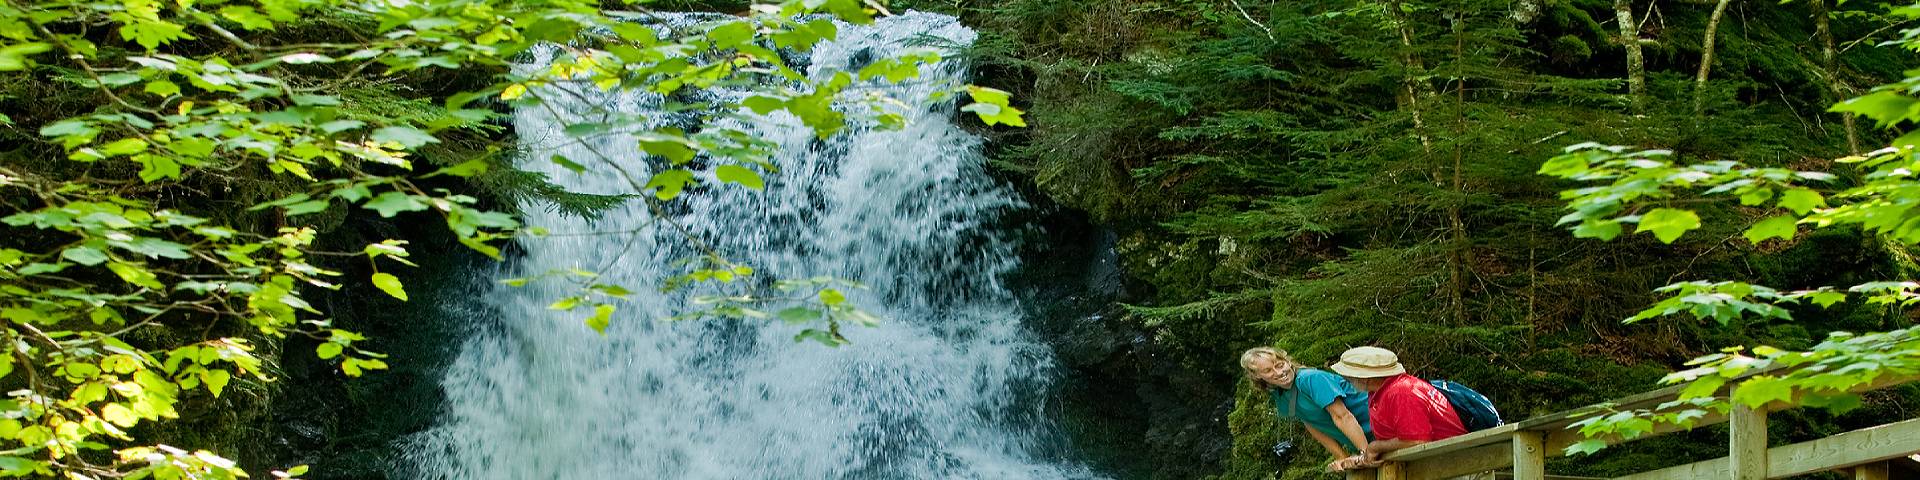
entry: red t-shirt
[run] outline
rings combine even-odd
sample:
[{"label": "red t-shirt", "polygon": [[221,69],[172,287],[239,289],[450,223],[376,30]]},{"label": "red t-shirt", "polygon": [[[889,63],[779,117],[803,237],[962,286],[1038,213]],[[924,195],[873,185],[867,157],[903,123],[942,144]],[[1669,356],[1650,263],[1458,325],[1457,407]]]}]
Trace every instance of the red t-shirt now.
[{"label": "red t-shirt", "polygon": [[1457,414],[1445,397],[1427,382],[1408,374],[1401,374],[1390,379],[1376,392],[1369,395],[1369,414],[1374,437],[1381,440],[1396,439],[1423,441],[1434,441],[1464,434],[1466,430]]}]

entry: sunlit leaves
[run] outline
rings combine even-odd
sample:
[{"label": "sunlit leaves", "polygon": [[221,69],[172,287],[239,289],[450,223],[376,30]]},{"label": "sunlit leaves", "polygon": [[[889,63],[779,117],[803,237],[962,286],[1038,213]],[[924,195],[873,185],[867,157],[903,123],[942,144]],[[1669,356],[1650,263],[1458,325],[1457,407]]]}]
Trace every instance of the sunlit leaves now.
[{"label": "sunlit leaves", "polygon": [[52,45],[44,42],[27,42],[10,45],[0,46],[0,72],[22,70],[28,66],[29,57],[52,50]]},{"label": "sunlit leaves", "polygon": [[1846,113],[1856,113],[1874,120],[1881,127],[1888,127],[1910,118],[1914,113],[1913,108],[1920,100],[1892,91],[1880,91],[1843,101],[1832,106],[1828,111]]},{"label": "sunlit leaves", "polygon": [[693,180],[693,173],[689,171],[680,169],[671,169],[654,174],[645,185],[645,188],[655,190],[655,197],[661,200],[670,200],[679,195],[686,185]]},{"label": "sunlit leaves", "polygon": [[764,188],[764,181],[758,173],[750,169],[735,165],[722,165],[715,168],[714,172],[717,179],[724,182],[734,183],[755,190],[760,190]]},{"label": "sunlit leaves", "polygon": [[400,192],[390,191],[381,194],[366,202],[363,206],[364,208],[377,211],[382,217],[389,218],[404,212],[422,211],[428,209],[428,204],[415,196]]},{"label": "sunlit leaves", "polygon": [[1825,206],[1825,202],[1822,196],[1818,193],[1806,188],[1796,188],[1785,191],[1781,196],[1778,202],[1779,206],[1800,215],[1804,215],[1816,208]]},{"label": "sunlit leaves", "polygon": [[1713,319],[1723,325],[1750,313],[1766,318],[1792,319],[1789,311],[1773,303],[1795,299],[1795,294],[1782,294],[1775,289],[1738,282],[1715,282],[1694,281],[1672,284],[1655,290],[1670,297],[1626,320],[1627,323],[1684,312],[1698,319]]},{"label": "sunlit leaves", "polygon": [[143,91],[163,98],[179,94],[181,90],[179,86],[173,82],[165,80],[155,80],[146,84]]},{"label": "sunlit leaves", "polygon": [[596,332],[604,335],[606,329],[610,324],[611,320],[611,316],[616,310],[616,306],[609,304],[599,304],[594,307],[594,314],[585,321],[586,325],[591,328]]},{"label": "sunlit leaves", "polygon": [[985,123],[990,126],[1002,124],[1018,127],[1025,127],[1022,111],[1009,105],[1011,95],[1006,92],[992,88],[968,85],[965,89],[975,102],[965,106],[960,110],[974,113]]},{"label": "sunlit leaves", "polygon": [[1641,217],[1636,233],[1651,232],[1663,243],[1671,243],[1687,231],[1700,228],[1701,224],[1698,216],[1693,211],[1665,208],[1655,209]]},{"label": "sunlit leaves", "polygon": [[1788,216],[1774,216],[1756,223],[1747,229],[1743,235],[1750,243],[1757,244],[1769,238],[1792,239],[1796,232],[1796,218]]},{"label": "sunlit leaves", "polygon": [[178,40],[195,38],[185,32],[184,26],[175,23],[163,21],[134,21],[121,26],[118,31],[122,39],[132,41],[151,51],[162,45]]},{"label": "sunlit leaves", "polygon": [[374,273],[371,278],[373,285],[389,295],[400,300],[405,301],[409,299],[402,283],[396,276],[386,273]]},{"label": "sunlit leaves", "polygon": [[418,129],[406,126],[391,126],[375,130],[369,137],[375,141],[395,143],[410,149],[420,147],[430,143],[435,143],[439,140],[427,133]]}]

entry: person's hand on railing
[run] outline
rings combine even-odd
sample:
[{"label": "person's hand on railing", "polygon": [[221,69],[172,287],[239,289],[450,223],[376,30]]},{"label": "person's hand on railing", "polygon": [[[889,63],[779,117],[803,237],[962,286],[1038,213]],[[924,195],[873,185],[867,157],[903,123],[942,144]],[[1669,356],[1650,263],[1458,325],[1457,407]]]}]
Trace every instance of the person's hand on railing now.
[{"label": "person's hand on railing", "polygon": [[1355,468],[1366,462],[1362,455],[1358,454],[1346,457],[1334,459],[1327,467],[1327,471],[1332,472],[1340,472]]},{"label": "person's hand on railing", "polygon": [[[1360,463],[1367,466],[1376,466],[1382,463],[1383,452],[1373,448],[1372,444],[1366,449],[1362,451]],[[1380,443],[1376,441],[1375,443]]]}]

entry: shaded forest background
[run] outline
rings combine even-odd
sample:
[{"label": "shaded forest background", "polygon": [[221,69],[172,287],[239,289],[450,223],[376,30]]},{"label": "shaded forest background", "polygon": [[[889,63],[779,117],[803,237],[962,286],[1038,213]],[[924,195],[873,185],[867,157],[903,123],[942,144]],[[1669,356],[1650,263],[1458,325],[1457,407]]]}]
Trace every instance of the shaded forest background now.
[{"label": "shaded forest background", "polygon": [[[1628,326],[1622,320],[1655,301],[1650,290],[1679,280],[1732,279],[1792,289],[1913,275],[1915,264],[1906,249],[1857,233],[1828,231],[1752,246],[1739,235],[1764,212],[1728,202],[1701,208],[1708,231],[1667,246],[1644,234],[1613,243],[1578,238],[1554,224],[1565,212],[1557,191],[1574,187],[1534,174],[1543,160],[1580,141],[1671,149],[1684,161],[1738,160],[1759,166],[1825,170],[1857,145],[1884,145],[1887,137],[1869,122],[1855,128],[1826,108],[1894,78],[1914,64],[1907,51],[1877,45],[1906,27],[1884,16],[1885,3],[1851,2],[1829,13],[1826,3],[1535,1],[1033,1],[973,5],[962,16],[990,33],[975,47],[983,82],[1008,88],[1029,104],[1032,128],[997,132],[994,161],[1043,193],[1113,231],[1128,287],[1118,326],[1149,339],[1077,368],[1137,387],[1139,429],[1153,447],[1151,457],[1117,461],[1130,473],[1163,477],[1263,478],[1282,469],[1267,451],[1278,437],[1306,443],[1304,432],[1274,425],[1263,392],[1252,391],[1233,363],[1239,350],[1275,344],[1309,365],[1325,365],[1348,347],[1372,344],[1394,349],[1417,375],[1462,381],[1489,394],[1514,419],[1569,409],[1656,387],[1658,376],[1697,355],[1730,345],[1806,347],[1831,330],[1876,330],[1911,324],[1911,312],[1864,306],[1794,312],[1798,321],[1737,323],[1727,327],[1676,318]],[[1707,430],[1553,464],[1552,473],[1609,475],[1721,456],[1725,433]],[[1868,407],[1842,418],[1802,412],[1773,423],[1775,438],[1804,439],[1859,422],[1910,416],[1918,397],[1909,389],[1868,398]],[[1636,100],[1633,68],[1618,17],[1623,7],[1634,16],[1631,41],[1641,49],[1644,91]],[[1325,461],[1300,460],[1281,476],[1310,479]],[[1708,28],[1716,30],[1710,72],[1700,71]]]}]

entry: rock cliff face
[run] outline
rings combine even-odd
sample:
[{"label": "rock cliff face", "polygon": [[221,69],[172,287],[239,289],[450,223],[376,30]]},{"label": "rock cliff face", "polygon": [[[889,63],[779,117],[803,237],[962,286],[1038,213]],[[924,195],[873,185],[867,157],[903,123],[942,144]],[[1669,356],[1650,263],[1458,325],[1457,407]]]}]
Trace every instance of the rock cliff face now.
[{"label": "rock cliff face", "polygon": [[1178,247],[1159,245],[1148,248],[1139,236],[1124,240],[1112,228],[1090,223],[1083,214],[1043,202],[1021,221],[1031,226],[1022,253],[1026,267],[1014,275],[1016,290],[1027,292],[1029,326],[1046,339],[1067,371],[1058,397],[1077,453],[1117,478],[1195,478],[1213,473],[1231,447],[1226,418],[1233,405],[1230,397],[1237,378],[1223,374],[1224,369],[1200,362],[1231,362],[1233,358],[1189,351],[1184,344],[1169,343],[1163,333],[1129,318],[1122,304],[1150,296],[1151,288],[1138,274],[1163,275],[1176,263],[1203,273],[1205,260],[1182,257]]}]

